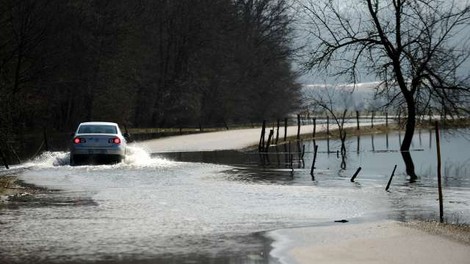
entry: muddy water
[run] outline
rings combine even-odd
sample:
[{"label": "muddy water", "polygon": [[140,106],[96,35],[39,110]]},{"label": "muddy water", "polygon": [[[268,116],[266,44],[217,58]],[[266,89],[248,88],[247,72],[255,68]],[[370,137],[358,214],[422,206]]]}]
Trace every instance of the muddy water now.
[{"label": "muddy water", "polygon": [[[111,262],[160,263],[277,263],[269,254],[270,248],[269,241],[262,237],[262,231],[291,227],[334,223],[334,220],[366,221],[372,219],[437,219],[434,134],[423,130],[415,139],[412,154],[420,179],[411,184],[404,173],[399,147],[400,134],[365,136],[348,140],[348,154],[345,161],[346,169],[341,169],[341,159],[336,156],[338,141],[316,141],[319,146],[314,181],[310,175],[313,142],[304,142],[306,151],[303,163],[294,158],[292,171],[283,146],[267,158],[252,153],[231,151],[221,152],[161,154],[150,155],[140,148],[133,148],[125,163],[117,165],[70,167],[68,163],[68,154],[59,152],[46,153],[37,160],[14,168],[18,176],[26,182],[57,190],[32,197],[26,205],[0,211],[0,260],[8,262],[103,263]],[[443,150],[446,217],[451,221],[470,222],[470,192],[468,142],[463,134],[443,134]],[[390,192],[385,193],[384,189],[395,163],[398,167]],[[348,180],[358,167],[363,167],[354,184]]]}]

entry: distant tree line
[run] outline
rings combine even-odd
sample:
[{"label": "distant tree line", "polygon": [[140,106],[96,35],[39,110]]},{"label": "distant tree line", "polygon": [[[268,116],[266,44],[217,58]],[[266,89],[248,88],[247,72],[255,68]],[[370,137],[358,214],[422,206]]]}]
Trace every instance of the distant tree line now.
[{"label": "distant tree line", "polygon": [[125,0],[0,0],[0,137],[44,127],[62,131],[73,129],[80,122],[90,120],[114,121],[132,127],[176,127],[250,122],[283,117],[298,107],[300,86],[296,82],[296,76],[291,67],[291,21],[286,0],[198,0],[184,1],[150,0],[129,1]]}]

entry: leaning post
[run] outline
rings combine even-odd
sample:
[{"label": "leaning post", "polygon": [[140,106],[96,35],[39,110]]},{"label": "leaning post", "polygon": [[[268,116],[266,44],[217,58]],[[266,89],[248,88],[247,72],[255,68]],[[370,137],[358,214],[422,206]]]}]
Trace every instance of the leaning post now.
[{"label": "leaning post", "polygon": [[397,165],[395,165],[389,180],[385,189],[387,192],[390,187],[392,180],[394,176],[395,170],[396,172]]},{"label": "leaning post", "polygon": [[354,174],[350,180],[352,182],[356,181],[355,180],[355,179],[361,170],[363,168],[359,167]]},{"label": "leaning post", "polygon": [[274,131],[271,129],[269,134],[267,143],[265,148],[264,149],[265,152],[267,153],[269,149],[273,135]]}]

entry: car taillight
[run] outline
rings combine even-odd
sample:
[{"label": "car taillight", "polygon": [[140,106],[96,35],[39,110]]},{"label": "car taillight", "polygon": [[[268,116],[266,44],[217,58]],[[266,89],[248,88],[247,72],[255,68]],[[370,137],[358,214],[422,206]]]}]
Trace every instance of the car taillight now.
[{"label": "car taillight", "polygon": [[121,144],[121,139],[117,137],[111,139],[107,142],[117,144]]},{"label": "car taillight", "polygon": [[75,138],[74,138],[73,142],[76,144],[84,143],[87,141],[83,138],[77,137]]}]

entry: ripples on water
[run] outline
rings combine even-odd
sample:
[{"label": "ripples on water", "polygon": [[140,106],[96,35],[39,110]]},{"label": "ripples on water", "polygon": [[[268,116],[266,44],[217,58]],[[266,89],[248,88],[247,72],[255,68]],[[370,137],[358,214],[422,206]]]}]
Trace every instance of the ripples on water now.
[{"label": "ripples on water", "polygon": [[[186,153],[174,154],[170,158],[149,155],[144,149],[133,146],[122,164],[111,165],[70,167],[68,163],[69,157],[67,152],[48,152],[30,162],[14,168],[20,178],[26,182],[60,191],[36,195],[30,203],[16,209],[0,210],[0,258],[15,262],[91,262],[100,261],[125,262],[129,260],[156,263],[193,261],[199,263],[276,263],[269,256],[269,243],[256,233],[280,228],[329,223],[339,219],[392,219],[405,220],[418,218],[437,219],[437,207],[432,153],[432,141],[423,135],[413,154],[421,179],[416,183],[410,183],[405,176],[400,155],[388,144],[393,140],[398,141],[399,134],[387,138],[383,135],[349,140],[347,170],[341,170],[334,154],[319,154],[313,182],[309,176],[312,153],[305,153],[305,167],[295,168],[293,173],[286,167],[260,165],[258,155],[236,152]],[[443,148],[448,153],[444,167],[447,171],[445,197],[445,207],[450,217],[462,222],[468,221],[470,211],[468,202],[470,198],[467,173],[468,163],[467,148],[460,142],[451,138]],[[389,193],[384,188],[394,164],[400,165]],[[348,180],[358,166],[364,167],[355,184]],[[317,142],[325,153],[327,141]],[[331,141],[329,148],[336,149],[337,142]],[[311,143],[306,142],[306,149],[312,149]],[[430,146],[424,147],[422,142],[431,142]],[[372,148],[386,151],[373,152]]]}]

